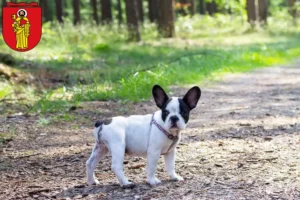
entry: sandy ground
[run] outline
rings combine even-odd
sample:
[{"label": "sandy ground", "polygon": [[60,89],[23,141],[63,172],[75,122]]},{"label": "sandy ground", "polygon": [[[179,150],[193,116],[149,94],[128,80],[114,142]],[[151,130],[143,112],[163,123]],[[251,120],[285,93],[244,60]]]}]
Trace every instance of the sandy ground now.
[{"label": "sandy ground", "polygon": [[[171,182],[164,171],[162,158],[160,161],[157,173],[163,183],[155,187],[151,187],[145,183],[145,158],[126,158],[124,162],[125,171],[130,180],[138,185],[133,189],[122,189],[117,185],[117,181],[110,167],[110,155],[101,161],[96,170],[96,175],[100,181],[100,185],[94,186],[87,186],[85,176],[85,162],[89,156],[94,142],[92,131],[94,120],[115,115],[126,115],[140,113],[151,113],[156,110],[153,101],[146,102],[135,105],[124,105],[114,102],[90,102],[71,112],[75,119],[70,122],[59,121],[48,125],[39,125],[39,116],[18,116],[0,119],[0,133],[14,133],[13,140],[0,145],[0,199],[137,199],[300,199],[300,63],[292,66],[267,68],[244,74],[236,74],[225,76],[222,81],[210,86],[202,85],[202,97],[197,107],[191,114],[191,119],[187,128],[183,133],[183,139],[178,147],[177,166],[178,173],[185,178],[185,182]],[[183,95],[187,88],[172,88],[173,93],[177,95]]]}]

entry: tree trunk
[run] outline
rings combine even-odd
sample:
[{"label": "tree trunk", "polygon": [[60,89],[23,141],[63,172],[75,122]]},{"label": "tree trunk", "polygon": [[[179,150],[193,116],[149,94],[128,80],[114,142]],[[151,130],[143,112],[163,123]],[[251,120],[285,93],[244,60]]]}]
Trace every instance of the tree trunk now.
[{"label": "tree trunk", "polygon": [[190,0],[190,4],[189,11],[191,16],[193,16],[195,13],[195,0]]},{"label": "tree trunk", "polygon": [[175,29],[174,22],[175,18],[174,5],[174,1],[172,0],[160,0],[159,3],[159,11],[160,9],[159,16],[160,16],[158,20],[158,29],[161,35],[166,38],[174,37],[175,35]]},{"label": "tree trunk", "polygon": [[73,20],[74,25],[76,25],[80,24],[80,20],[81,22],[80,17],[80,0],[73,0],[72,2],[74,17],[74,22]]},{"label": "tree trunk", "polygon": [[[7,1],[6,0],[2,0],[2,7],[6,6]],[[1,21],[3,20],[0,20],[0,24],[1,26],[3,22]],[[1,13],[1,17],[3,15],[2,11]]]},{"label": "tree trunk", "polygon": [[138,13],[138,9],[137,0],[125,0],[126,8],[126,13],[128,30],[129,38],[130,41],[140,41],[141,39],[139,28]]},{"label": "tree trunk", "polygon": [[99,24],[98,10],[97,7],[97,0],[92,0],[90,1],[93,12],[93,19],[96,23],[98,26]]},{"label": "tree trunk", "polygon": [[143,0],[137,0],[138,11],[138,15],[140,22],[144,22],[144,15],[143,4]]},{"label": "tree trunk", "polygon": [[258,3],[258,10],[259,18],[259,22],[263,24],[267,24],[268,8],[268,0],[259,0]]},{"label": "tree trunk", "polygon": [[63,23],[63,12],[62,1],[60,0],[55,0],[56,10],[56,17],[59,22],[59,23]]},{"label": "tree trunk", "polygon": [[43,21],[47,22],[48,21],[52,21],[52,14],[49,8],[49,5],[47,0],[39,0],[39,4],[42,8]]},{"label": "tree trunk", "polygon": [[112,17],[111,4],[111,0],[101,0],[101,14],[102,12],[101,19],[103,24],[107,24],[111,23],[113,19]]},{"label": "tree trunk", "polygon": [[288,0],[289,11],[290,15],[294,18],[292,19],[295,19],[297,15],[297,11],[295,7],[295,4],[296,0]]},{"label": "tree trunk", "polygon": [[149,12],[149,20],[152,22],[157,22],[157,21],[159,17],[159,0],[148,0]]},{"label": "tree trunk", "polygon": [[2,0],[2,6],[5,6],[7,2],[6,0]]},{"label": "tree trunk", "polygon": [[208,11],[209,15],[212,15],[217,12],[217,5],[215,1],[213,0],[211,1],[213,2],[206,2],[206,10]]},{"label": "tree trunk", "polygon": [[123,21],[122,12],[122,7],[121,0],[118,0],[117,4],[118,16],[117,14],[118,20],[119,27],[121,25]]},{"label": "tree trunk", "polygon": [[199,0],[199,11],[201,15],[204,15],[206,11],[205,6],[205,0]]},{"label": "tree trunk", "polygon": [[252,25],[254,25],[254,23],[256,20],[256,11],[255,4],[255,0],[247,0],[247,21]]}]

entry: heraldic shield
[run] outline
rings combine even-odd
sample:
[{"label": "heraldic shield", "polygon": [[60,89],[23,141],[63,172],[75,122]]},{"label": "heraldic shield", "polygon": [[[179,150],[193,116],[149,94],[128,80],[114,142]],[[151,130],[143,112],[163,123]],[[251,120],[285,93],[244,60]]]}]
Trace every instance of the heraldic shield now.
[{"label": "heraldic shield", "polygon": [[2,8],[2,21],[3,19],[2,26],[2,31],[4,40],[8,46],[14,50],[22,52],[28,51],[34,48],[39,42],[41,38],[42,32],[42,11],[41,7],[39,7],[37,2],[27,3],[9,3],[8,1],[7,5]]}]

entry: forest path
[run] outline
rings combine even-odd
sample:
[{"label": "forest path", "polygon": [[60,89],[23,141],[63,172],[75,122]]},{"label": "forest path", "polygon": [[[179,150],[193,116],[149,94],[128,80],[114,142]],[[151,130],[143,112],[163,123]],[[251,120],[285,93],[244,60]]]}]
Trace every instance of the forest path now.
[{"label": "forest path", "polygon": [[[227,75],[219,82],[208,87],[202,86],[202,96],[197,108],[192,111],[188,127],[183,133],[183,139],[179,145],[176,166],[178,173],[185,178],[185,182],[171,182],[164,171],[162,158],[160,159],[157,175],[164,183],[152,188],[145,183],[145,159],[139,158],[125,158],[124,167],[129,179],[137,184],[136,188],[123,190],[118,185],[114,174],[110,169],[110,156],[106,157],[97,167],[96,175],[100,181],[100,185],[94,186],[85,186],[85,162],[89,156],[93,145],[92,122],[97,117],[110,116],[121,113],[125,115],[136,113],[150,113],[156,110],[153,101],[132,105],[122,105],[111,102],[91,102],[73,112],[75,116],[81,115],[87,121],[59,122],[45,126],[38,125],[38,118],[33,116],[29,117],[24,116],[1,119],[0,132],[11,132],[15,133],[14,139],[2,145],[0,153],[0,199],[49,199],[53,198],[76,199],[178,199],[300,199],[300,68],[300,64],[295,64],[290,66],[259,69],[249,73]],[[174,94],[183,95],[187,88],[172,88]],[[101,113],[94,112],[97,108]]]}]

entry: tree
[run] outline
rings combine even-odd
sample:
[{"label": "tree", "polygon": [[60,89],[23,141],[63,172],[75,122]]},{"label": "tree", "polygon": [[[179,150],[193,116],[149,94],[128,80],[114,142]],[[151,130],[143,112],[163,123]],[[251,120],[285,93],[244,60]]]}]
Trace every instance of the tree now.
[{"label": "tree", "polygon": [[101,19],[103,24],[108,24],[112,22],[113,21],[111,7],[111,0],[101,0],[101,14],[102,12]]},{"label": "tree", "polygon": [[138,11],[138,15],[140,22],[144,22],[144,15],[143,4],[143,0],[137,0]]},{"label": "tree", "polygon": [[159,32],[162,36],[166,38],[173,37],[175,36],[175,29],[174,22],[175,18],[174,5],[174,1],[172,0],[160,0],[159,3],[159,11],[158,28]]},{"label": "tree", "polygon": [[96,23],[98,26],[99,24],[98,10],[97,7],[97,0],[92,0],[90,1],[93,12],[93,19]]},{"label": "tree", "polygon": [[254,25],[254,23],[256,20],[256,11],[255,4],[255,0],[247,0],[246,4],[247,8],[246,7],[247,11],[247,21],[252,25]]},{"label": "tree", "polygon": [[74,25],[76,25],[80,24],[80,20],[81,22],[80,17],[80,0],[73,0],[72,3],[74,15],[74,22],[73,20]]},{"label": "tree", "polygon": [[159,17],[159,0],[148,0],[149,14],[149,20],[152,22],[157,22],[157,21]]},{"label": "tree", "polygon": [[208,11],[209,15],[212,15],[217,12],[217,5],[215,1],[215,0],[210,1],[212,2],[206,2],[206,10]]},{"label": "tree", "polygon": [[119,26],[122,24],[123,20],[122,11],[122,7],[121,0],[118,0],[117,5],[118,16],[117,14],[118,22]]},{"label": "tree", "polygon": [[49,5],[47,0],[39,0],[39,4],[42,8],[42,13],[44,21],[52,21],[52,13],[49,8]]},{"label": "tree", "polygon": [[140,41],[141,39],[139,28],[138,11],[137,0],[125,0],[126,12],[127,24],[128,28],[129,40],[132,41]]},{"label": "tree", "polygon": [[195,13],[195,0],[190,0],[190,4],[189,9],[190,14],[192,17]]},{"label": "tree", "polygon": [[289,12],[292,17],[293,17],[294,21],[295,25],[296,24],[297,12],[297,8],[296,10],[295,4],[297,0],[288,0]]},{"label": "tree", "polygon": [[[2,7],[4,7],[6,5],[7,1],[6,0],[2,0]],[[3,23],[1,19],[0,21],[0,25]],[[2,17],[2,12],[1,14]],[[0,10],[2,11],[2,9]]]},{"label": "tree", "polygon": [[60,0],[55,0],[56,10],[56,17],[59,22],[59,23],[63,23],[63,12],[62,1]]},{"label": "tree", "polygon": [[6,5],[7,1],[6,0],[2,0],[2,7]]},{"label": "tree", "polygon": [[259,22],[265,24],[267,24],[268,8],[268,0],[259,0],[258,3],[258,10]]},{"label": "tree", "polygon": [[205,6],[205,0],[199,0],[199,10],[200,14],[204,15],[206,11]]}]

